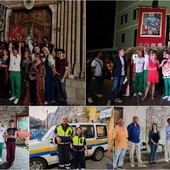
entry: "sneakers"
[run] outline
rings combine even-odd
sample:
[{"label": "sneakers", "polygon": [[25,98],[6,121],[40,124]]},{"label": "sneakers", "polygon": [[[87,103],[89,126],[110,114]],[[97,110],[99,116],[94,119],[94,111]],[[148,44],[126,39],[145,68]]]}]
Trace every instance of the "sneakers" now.
[{"label": "sneakers", "polygon": [[88,103],[93,103],[93,102],[92,98],[88,98]]},{"label": "sneakers", "polygon": [[18,104],[19,100],[17,97],[14,102],[14,104]]},{"label": "sneakers", "polygon": [[111,106],[111,100],[108,100],[107,102],[107,106]]},{"label": "sneakers", "polygon": [[138,167],[144,167],[142,168],[147,167],[147,165],[141,164],[139,164]]},{"label": "sneakers", "polygon": [[9,101],[15,100],[17,98],[15,96],[11,96],[13,97],[9,98]]},{"label": "sneakers", "polygon": [[167,100],[168,101],[170,101],[170,95]]},{"label": "sneakers", "polygon": [[0,157],[0,163],[2,163],[2,159]]},{"label": "sneakers", "polygon": [[161,99],[169,99],[169,96],[165,96]]},{"label": "sneakers", "polygon": [[122,166],[119,166],[117,169],[125,170],[126,169]]},{"label": "sneakers", "polygon": [[50,102],[45,101],[44,104],[46,105]]},{"label": "sneakers", "polygon": [[96,94],[96,96],[100,98],[104,96],[101,94]]},{"label": "sneakers", "polygon": [[120,103],[122,103],[122,100],[119,98],[115,98],[115,102]]},{"label": "sneakers", "polygon": [[142,96],[142,93],[140,92],[137,93],[141,96]]},{"label": "sneakers", "polygon": [[132,96],[136,97],[137,95],[137,93],[133,93],[135,94]]},{"label": "sneakers", "polygon": [[131,164],[131,168],[134,168],[136,166],[133,164]]}]

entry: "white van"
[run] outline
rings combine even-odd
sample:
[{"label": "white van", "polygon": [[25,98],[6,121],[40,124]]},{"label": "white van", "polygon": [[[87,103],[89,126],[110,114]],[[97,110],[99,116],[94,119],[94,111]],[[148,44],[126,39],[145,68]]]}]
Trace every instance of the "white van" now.
[{"label": "white van", "polygon": [[[49,129],[47,133],[40,139],[30,140],[30,169],[44,169],[48,166],[54,164],[59,163],[58,153],[57,148],[57,144],[54,144],[53,140],[54,142],[53,134],[56,127],[57,126],[53,126],[53,127]],[[107,131],[107,127],[106,124],[100,123],[69,123],[73,128],[75,134],[75,131],[76,127],[81,127],[83,132],[83,134],[86,138],[88,151],[89,151],[90,156],[92,156],[93,160],[99,161],[103,158],[104,154],[108,149]]]}]

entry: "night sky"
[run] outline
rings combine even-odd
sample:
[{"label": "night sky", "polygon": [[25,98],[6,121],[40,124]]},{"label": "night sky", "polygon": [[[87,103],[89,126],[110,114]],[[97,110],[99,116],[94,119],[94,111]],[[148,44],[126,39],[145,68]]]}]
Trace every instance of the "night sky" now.
[{"label": "night sky", "polygon": [[115,1],[87,1],[87,12],[86,16],[87,26],[86,34],[87,42],[87,49],[105,48],[109,48],[113,47],[113,38],[115,14]]}]

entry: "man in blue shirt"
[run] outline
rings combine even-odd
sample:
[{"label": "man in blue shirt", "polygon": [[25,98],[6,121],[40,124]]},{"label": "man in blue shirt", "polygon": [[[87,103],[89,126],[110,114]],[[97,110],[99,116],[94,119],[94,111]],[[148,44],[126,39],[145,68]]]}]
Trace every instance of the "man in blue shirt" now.
[{"label": "man in blue shirt", "polygon": [[167,121],[168,125],[166,127],[165,125],[166,137],[166,141],[165,154],[165,160],[168,164],[169,163],[170,157],[170,118],[168,118]]},{"label": "man in blue shirt", "polygon": [[128,125],[127,130],[128,128],[128,135],[129,145],[130,149],[129,147],[130,157],[131,167],[135,167],[134,160],[134,151],[136,151],[136,154],[138,162],[138,167],[145,167],[147,166],[143,164],[141,158],[140,143],[140,128],[139,123],[138,125],[139,120],[137,116],[135,116],[133,117],[133,121],[132,123]]}]

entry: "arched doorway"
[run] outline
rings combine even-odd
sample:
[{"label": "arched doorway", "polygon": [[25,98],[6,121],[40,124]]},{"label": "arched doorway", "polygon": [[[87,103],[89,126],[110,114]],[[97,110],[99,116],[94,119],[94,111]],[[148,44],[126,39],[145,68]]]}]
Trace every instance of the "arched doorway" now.
[{"label": "arched doorway", "polygon": [[14,25],[20,25],[23,27],[22,30],[22,35],[24,41],[30,32],[30,29],[33,24],[33,28],[32,32],[35,43],[36,41],[39,45],[42,41],[42,37],[45,36],[46,36],[51,40],[52,17],[50,9],[47,7],[36,7],[31,10],[19,9],[14,9],[12,10],[12,14],[9,21],[9,26]]}]

